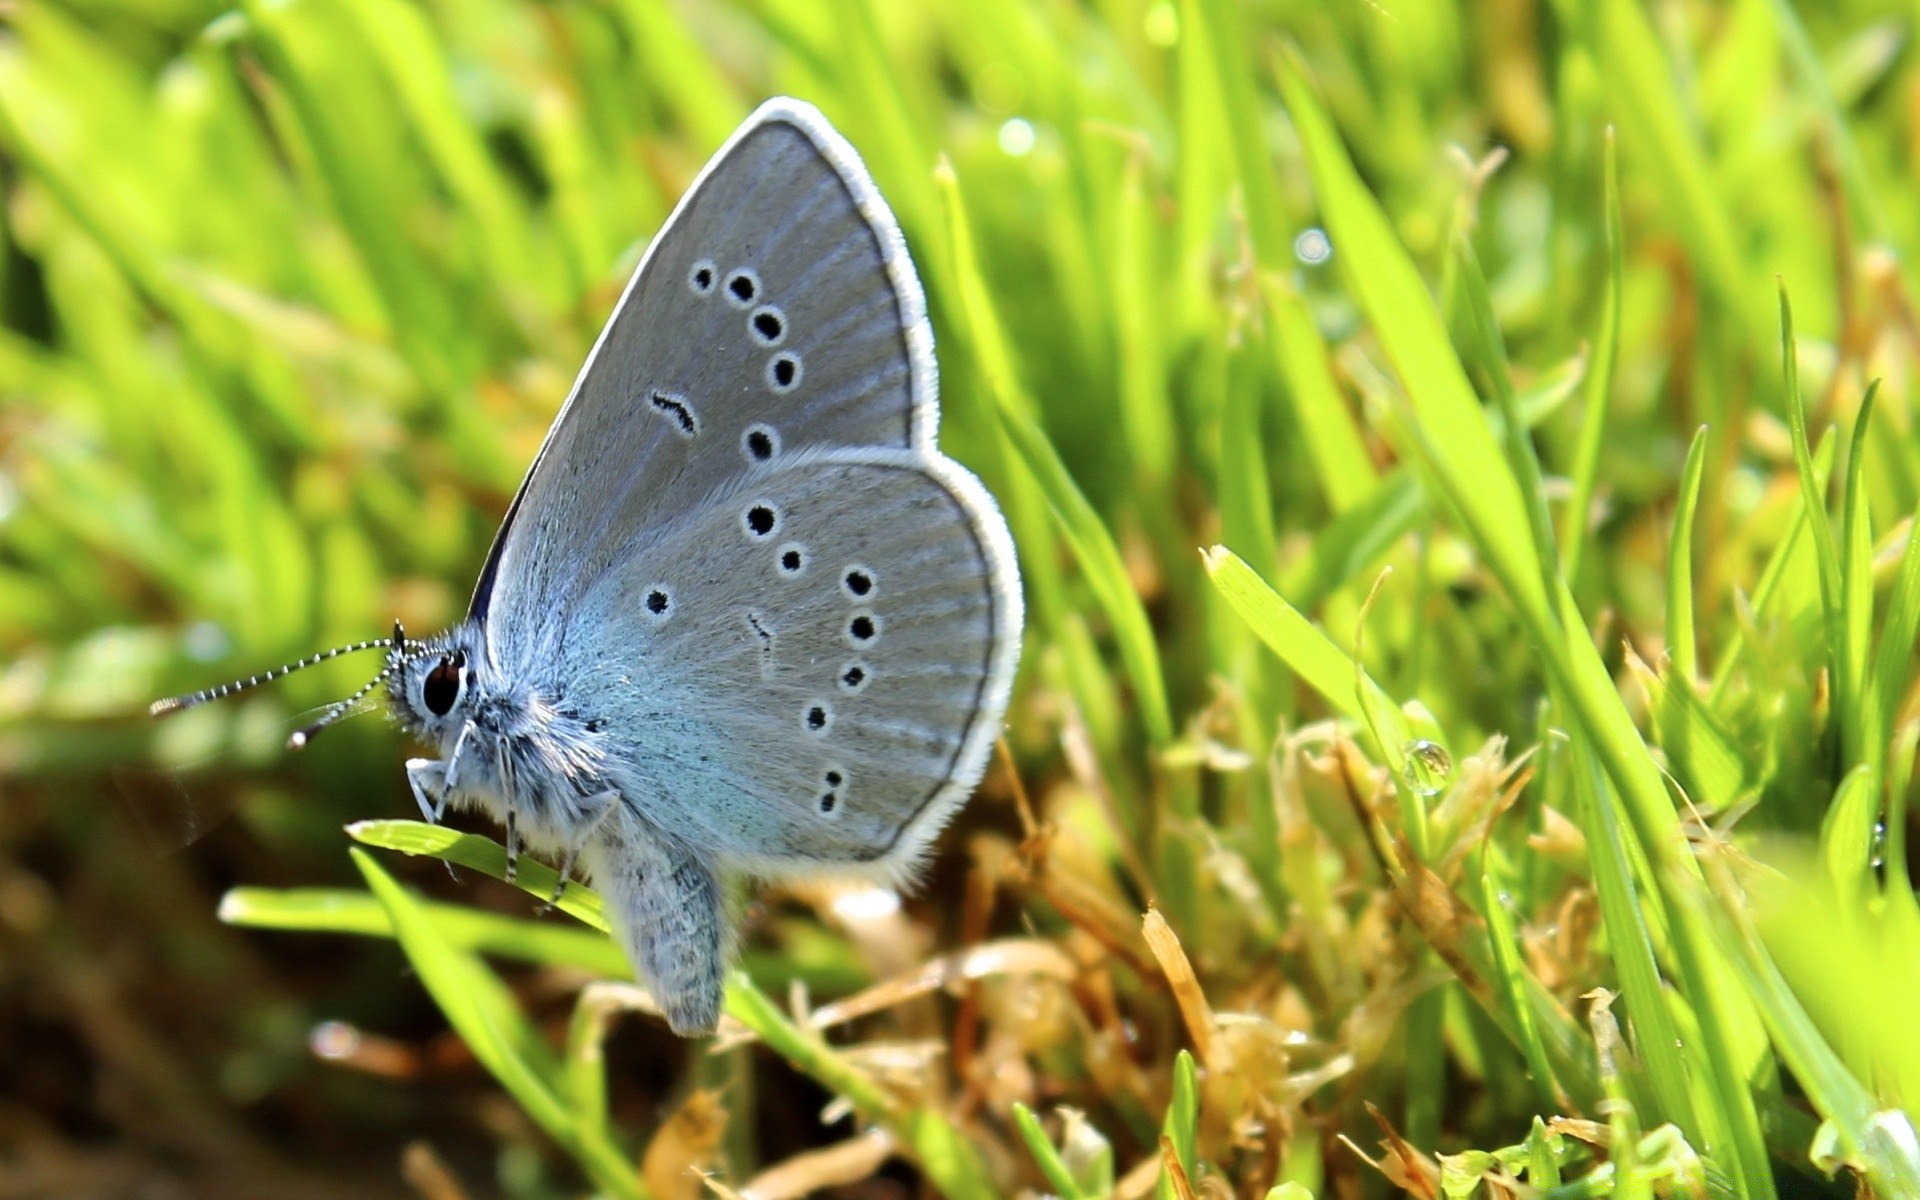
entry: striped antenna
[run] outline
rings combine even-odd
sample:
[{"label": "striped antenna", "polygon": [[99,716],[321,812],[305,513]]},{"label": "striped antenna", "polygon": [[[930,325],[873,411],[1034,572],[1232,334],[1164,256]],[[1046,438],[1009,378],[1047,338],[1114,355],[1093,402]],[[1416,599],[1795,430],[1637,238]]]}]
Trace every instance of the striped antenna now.
[{"label": "striped antenna", "polygon": [[330,705],[317,720],[291,734],[286,745],[289,750],[299,750],[309,743],[313,737],[338,720],[351,712],[363,699],[392,674],[396,667],[406,660],[388,664],[374,677],[349,697]]},{"label": "striped antenna", "polygon": [[366,640],[328,650],[266,672],[186,695],[159,700],[149,706],[150,717],[158,718],[266,684],[295,671],[344,655],[376,648],[403,649],[409,646],[397,621],[392,637]]}]

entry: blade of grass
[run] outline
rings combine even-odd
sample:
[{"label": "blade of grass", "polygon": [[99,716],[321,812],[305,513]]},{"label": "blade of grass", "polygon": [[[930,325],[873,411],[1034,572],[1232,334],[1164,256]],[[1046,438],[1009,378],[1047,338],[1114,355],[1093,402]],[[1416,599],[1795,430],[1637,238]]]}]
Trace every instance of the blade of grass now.
[{"label": "blade of grass", "polygon": [[[1172,1092],[1161,1130],[1162,1139],[1171,1143],[1179,1165],[1190,1181],[1196,1175],[1196,1139],[1198,1123],[1198,1096],[1195,1061],[1190,1053],[1183,1049],[1176,1055],[1173,1066]],[[1157,1200],[1177,1200],[1176,1186],[1170,1169],[1163,1166],[1156,1189]]]},{"label": "blade of grass", "polygon": [[1889,598],[1880,634],[1873,674],[1875,692],[1880,710],[1879,729],[1890,730],[1895,726],[1914,666],[1916,636],[1920,634],[1920,506],[1917,506],[1908,528],[1907,541]]},{"label": "blade of grass", "polygon": [[1909,289],[1913,288],[1911,252],[1899,242],[1898,233],[1880,199],[1883,189],[1873,181],[1850,125],[1828,82],[1827,73],[1801,19],[1789,0],[1771,0],[1769,7],[1779,39],[1807,97],[1817,111],[1847,199],[1864,225],[1868,240],[1900,247],[1898,259],[1908,270]]},{"label": "blade of grass", "polygon": [[1620,980],[1627,1011],[1638,1036],[1636,1040],[1663,1117],[1689,1130],[1698,1129],[1684,1059],[1677,1049],[1680,1043],[1677,1024],[1668,1006],[1657,958],[1653,930],[1643,915],[1630,844],[1613,805],[1605,797],[1606,779],[1584,737],[1574,735],[1570,758],[1577,801],[1587,835],[1595,887],[1611,947],[1611,960]]},{"label": "blade of grass", "polygon": [[1454,241],[1459,296],[1481,359],[1492,378],[1506,460],[1524,498],[1527,527],[1535,558],[1542,572],[1541,584],[1544,595],[1553,596],[1559,585],[1558,554],[1547,509],[1542,474],[1512,382],[1510,364],[1484,275],[1470,241],[1457,232]]},{"label": "blade of grass", "polygon": [[[490,838],[413,820],[390,819],[359,821],[347,826],[348,835],[363,844],[415,856],[428,856],[476,870],[500,880],[506,881],[506,849]],[[611,928],[598,893],[575,881],[571,882],[556,907],[604,933]],[[544,901],[551,897],[559,881],[558,873],[540,861],[524,856],[519,861],[514,885]]]},{"label": "blade of grass", "polygon": [[946,212],[954,275],[960,291],[960,307],[1006,438],[1037,482],[1112,628],[1118,649],[1132,681],[1142,721],[1151,744],[1164,749],[1175,735],[1157,645],[1144,609],[1132,585],[1113,537],[1032,415],[1037,408],[1022,386],[1005,332],[977,264],[970,227],[957,179],[950,165],[943,161],[934,175]]},{"label": "blade of grass", "polygon": [[[625,978],[631,973],[623,954],[603,933],[576,929],[541,921],[517,919],[454,905],[430,903],[423,905],[442,935],[462,950],[590,971],[612,978]],[[381,937],[395,937],[392,921],[377,900],[367,892],[319,888],[287,889],[233,888],[222,897],[218,911],[221,920],[236,925],[294,931],[332,932]]]},{"label": "blade of grass", "polygon": [[1564,576],[1570,586],[1577,583],[1589,538],[1589,528],[1607,422],[1614,373],[1619,352],[1623,263],[1623,236],[1619,191],[1615,132],[1609,125],[1604,137],[1603,202],[1607,273],[1599,327],[1594,337],[1589,370],[1582,389],[1582,414],[1570,472],[1572,487],[1561,530]]},{"label": "blade of grass", "polygon": [[[1584,725],[1598,760],[1617,787],[1650,885],[1638,893],[1642,903],[1661,908],[1667,892],[1690,893],[1698,887],[1698,865],[1681,853],[1677,821],[1659,771],[1588,637],[1560,635],[1584,626],[1562,579],[1546,572],[1528,531],[1539,524],[1535,509],[1500,455],[1432,301],[1373,196],[1360,181],[1296,58],[1287,57],[1281,65],[1281,88],[1302,143],[1345,277],[1402,380],[1411,416],[1404,428],[1510,598],[1557,688],[1556,699]],[[1710,942],[1689,909],[1679,917],[1691,927],[1675,931],[1676,980],[1701,1013],[1705,1058],[1716,1068],[1736,1058],[1724,1040],[1733,1021],[1719,1006],[1738,1006],[1740,997],[1718,987]],[[1706,1134],[1709,1151],[1733,1159],[1755,1195],[1771,1196],[1766,1153],[1751,1092],[1741,1085],[1712,1093],[1716,1120],[1686,1127]],[[1645,1054],[1660,1059],[1661,1099],[1680,1113],[1693,1113],[1680,1044],[1648,1037],[1639,1042]],[[1673,1028],[1650,955],[1643,1005],[1657,1024]],[[1614,815],[1606,792],[1595,786],[1593,812]]]},{"label": "blade of grass", "polygon": [[[1635,0],[1600,0],[1592,4],[1573,4],[1573,26],[1589,49],[1608,82],[1605,94],[1627,144],[1641,154],[1659,180],[1664,211],[1675,224],[1707,282],[1727,310],[1738,315],[1744,337],[1757,359],[1769,350],[1772,333],[1763,304],[1757,301],[1759,280],[1749,271],[1732,216],[1716,184],[1701,134],[1686,121],[1691,108],[1677,86],[1671,62],[1644,10]],[[1707,414],[1711,424],[1719,414]]]},{"label": "blade of grass", "polygon": [[[1767,612],[1786,577],[1793,554],[1808,524],[1804,490],[1797,490],[1787,532],[1773,550],[1752,593],[1751,608],[1756,615]],[[1748,647],[1744,629],[1736,628],[1716,669],[1706,698],[1709,709],[1720,711],[1736,669]],[[1837,442],[1833,439],[1824,439],[1812,454],[1816,492],[1823,495],[1829,480]]]},{"label": "blade of grass", "polygon": [[704,148],[720,146],[748,111],[737,84],[689,28],[678,7],[664,0],[617,0],[611,7],[630,33],[632,44],[642,61],[648,88],[659,92],[690,131],[693,143]]},{"label": "blade of grass", "polygon": [[533,272],[534,258],[524,236],[527,224],[473,125],[460,113],[446,57],[422,10],[391,0],[350,0],[343,8],[398,100],[395,112],[405,119],[456,202],[454,209],[475,224],[489,269],[497,281],[525,286],[539,283]]},{"label": "blade of grass", "polygon": [[1865,473],[1870,422],[1878,381],[1868,387],[1856,416],[1843,487],[1839,582],[1841,640],[1834,653],[1843,664],[1840,676],[1846,690],[1836,698],[1835,713],[1840,722],[1843,764],[1867,763],[1877,781],[1884,772],[1884,739],[1878,700],[1871,692],[1870,666],[1875,598],[1871,517]]},{"label": "blade of grass", "polygon": [[1214,546],[1203,552],[1203,563],[1214,585],[1243,620],[1297,675],[1344,715],[1363,724],[1379,723],[1383,730],[1379,750],[1398,778],[1404,778],[1407,749],[1414,737],[1398,705],[1356,663],[1259,577],[1253,569],[1224,546]]},{"label": "blade of grass", "polygon": [[1780,337],[1787,412],[1795,466],[1804,500],[1808,526],[1814,543],[1833,692],[1837,696],[1846,696],[1851,685],[1847,677],[1846,635],[1842,606],[1842,581],[1840,559],[1834,543],[1826,497],[1815,474],[1808,433],[1806,411],[1799,385],[1797,346],[1789,297],[1783,281],[1779,288]]},{"label": "blade of grass", "polygon": [[422,983],[475,1056],[514,1097],[526,1113],[550,1135],[573,1152],[595,1184],[612,1195],[640,1200],[645,1192],[636,1172],[623,1154],[563,1105],[556,1090],[560,1070],[550,1051],[520,1013],[513,995],[477,960],[453,947],[438,930],[427,910],[366,853],[356,848],[349,853],[392,921],[396,938]]},{"label": "blade of grass", "polygon": [[1480,873],[1482,914],[1488,925],[1488,938],[1496,967],[1494,980],[1517,1036],[1516,1040],[1545,1111],[1561,1111],[1570,1103],[1553,1069],[1539,1031],[1526,985],[1529,972],[1520,957],[1519,940],[1498,877],[1491,844],[1481,847],[1482,867]]},{"label": "blade of grass", "polygon": [[884,1090],[874,1079],[828,1047],[817,1032],[800,1028],[737,971],[727,989],[726,1011],[793,1066],[831,1092],[846,1099],[864,1119],[884,1124],[905,1146],[942,1195],[977,1196],[990,1200],[998,1195],[986,1173],[977,1148],[960,1137],[949,1116],[931,1110],[911,1108]]},{"label": "blade of grass", "polygon": [[1062,1200],[1084,1200],[1084,1196],[1063,1158],[1047,1137],[1038,1117],[1025,1104],[1015,1101],[1013,1105],[1013,1113],[1020,1135],[1055,1194]]},{"label": "blade of grass", "polygon": [[1325,343],[1303,298],[1287,284],[1275,283],[1267,291],[1279,371],[1286,384],[1286,391],[1305,440],[1315,473],[1330,510],[1337,515],[1348,513],[1373,493],[1380,479],[1332,373]]},{"label": "blade of grass", "polygon": [[[728,981],[725,1010],[801,1071],[834,1093],[845,1097],[868,1118],[885,1122],[912,1151],[924,1170],[941,1172],[939,1182],[958,1188],[948,1194],[994,1196],[973,1147],[956,1140],[945,1118],[909,1108],[890,1098],[872,1079],[829,1049],[816,1033],[804,1031],[778,1011],[744,974],[735,971]],[[505,880],[505,850],[490,839],[413,821],[367,821],[351,826],[349,832],[367,844],[443,859]],[[579,885],[571,885],[561,907],[604,930],[604,914],[597,896]],[[535,895],[549,896],[558,875],[525,856],[519,861],[517,884]],[[553,1064],[549,1097],[557,1096],[559,1067]],[[599,1151],[585,1142],[585,1150]]]},{"label": "blade of grass", "polygon": [[[1827,1042],[1777,968],[1740,904],[1719,904],[1707,911],[1717,925],[1721,942],[1733,951],[1729,959],[1762,1015],[1776,1047],[1817,1111],[1831,1124],[1846,1161],[1857,1166],[1877,1194],[1892,1196],[1920,1195],[1920,1146],[1904,1113],[1883,1114],[1871,1093],[1856,1079]],[[1739,889],[1729,881],[1726,886],[1736,895]]]},{"label": "blade of grass", "polygon": [[1117,227],[1114,261],[1115,291],[1113,316],[1119,375],[1120,418],[1139,486],[1145,492],[1155,491],[1173,477],[1179,447],[1174,410],[1166,394],[1165,339],[1160,316],[1154,311],[1161,278],[1156,229],[1148,195],[1149,148],[1137,141],[1128,146],[1115,218]]},{"label": "blade of grass", "polygon": [[1667,643],[1671,664],[1670,687],[1691,689],[1699,676],[1693,593],[1693,531],[1707,444],[1707,429],[1703,426],[1697,429],[1689,448],[1679,487],[1679,500],[1674,519],[1667,566]]}]

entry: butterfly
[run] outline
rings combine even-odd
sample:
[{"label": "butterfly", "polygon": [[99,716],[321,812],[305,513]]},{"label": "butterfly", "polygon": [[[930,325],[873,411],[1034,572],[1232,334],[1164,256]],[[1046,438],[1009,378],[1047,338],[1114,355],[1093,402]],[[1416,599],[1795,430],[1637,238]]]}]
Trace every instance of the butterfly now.
[{"label": "butterfly", "polygon": [[438,755],[408,760],[406,777],[428,821],[454,810],[481,810],[505,826],[510,874],[522,845],[561,861],[561,887],[581,868],[604,895],[618,938],[676,1034],[697,1035],[716,1026],[734,933],[726,902],[728,877],[847,876],[903,884],[980,779],[1005,713],[1019,655],[1023,609],[1014,545],[996,503],[975,477],[937,449],[937,369],[924,295],[895,219],[856,153],[812,105],[780,97],[756,110],[705,166],[655,238],[594,345],[495,537],[464,621],[435,637],[360,641],[240,682],[154,704],[156,716],[219,697],[340,654],[381,647],[387,658],[376,678],[292,737],[297,747],[381,689],[394,719]]}]

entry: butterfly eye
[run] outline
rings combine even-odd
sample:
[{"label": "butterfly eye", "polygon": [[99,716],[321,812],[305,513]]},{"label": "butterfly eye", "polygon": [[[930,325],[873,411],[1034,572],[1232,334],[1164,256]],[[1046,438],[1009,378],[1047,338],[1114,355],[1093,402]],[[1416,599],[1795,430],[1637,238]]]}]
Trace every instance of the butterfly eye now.
[{"label": "butterfly eye", "polygon": [[443,657],[428,675],[423,684],[423,699],[430,712],[437,716],[445,716],[454,706],[462,692],[465,660],[464,651]]}]

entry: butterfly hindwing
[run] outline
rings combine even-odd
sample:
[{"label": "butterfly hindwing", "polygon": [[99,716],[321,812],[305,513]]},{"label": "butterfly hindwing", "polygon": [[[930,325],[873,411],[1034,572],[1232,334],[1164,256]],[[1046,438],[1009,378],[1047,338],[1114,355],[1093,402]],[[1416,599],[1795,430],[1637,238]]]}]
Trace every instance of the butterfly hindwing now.
[{"label": "butterfly hindwing", "polygon": [[594,634],[566,642],[557,660],[582,706],[604,716],[632,749],[628,798],[651,819],[733,864],[768,873],[868,866],[884,874],[902,871],[979,777],[1003,707],[1020,617],[1011,557],[996,515],[983,519],[971,478],[948,463],[931,468],[909,454],[807,460],[746,480],[593,583],[581,601],[578,628]]}]

